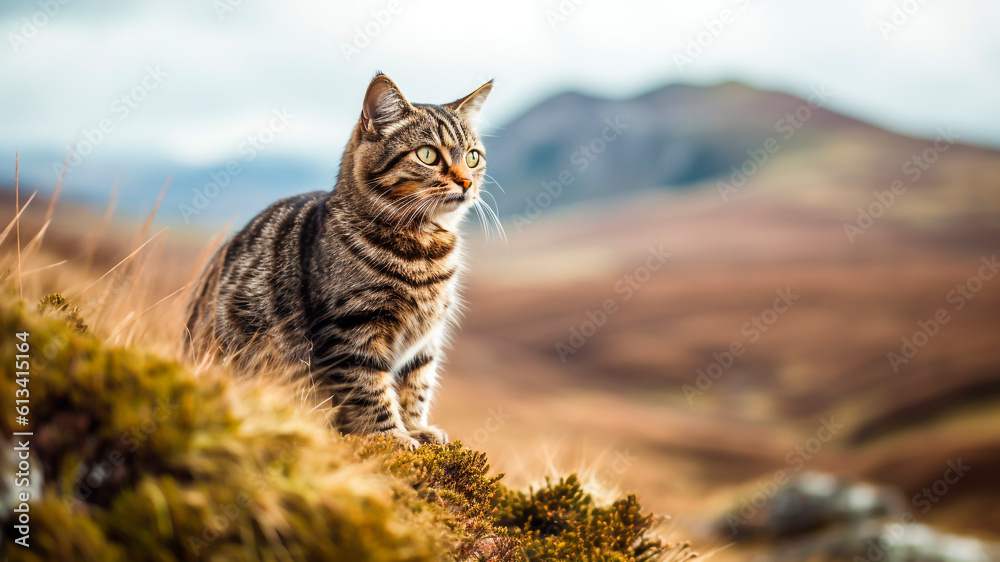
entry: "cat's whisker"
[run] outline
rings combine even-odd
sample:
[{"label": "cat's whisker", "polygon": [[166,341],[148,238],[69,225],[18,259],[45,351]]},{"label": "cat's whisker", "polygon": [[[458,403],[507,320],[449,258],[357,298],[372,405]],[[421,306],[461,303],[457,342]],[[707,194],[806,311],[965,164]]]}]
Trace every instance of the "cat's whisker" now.
[{"label": "cat's whisker", "polygon": [[425,201],[425,203],[419,207],[418,206],[417,212],[422,218],[426,218],[427,215],[432,214],[433,211],[437,209],[439,200],[436,198],[430,198]]},{"label": "cat's whisker", "polygon": [[420,200],[416,199],[413,199],[401,207],[395,218],[396,218],[395,222],[391,230],[394,232],[398,230],[407,219],[408,214],[413,207],[418,204]]},{"label": "cat's whisker", "polygon": [[403,210],[397,218],[396,224],[394,225],[393,230],[396,231],[403,227],[407,223],[408,223],[416,207],[422,203],[422,200],[414,200],[406,205]]},{"label": "cat's whisker", "polygon": [[487,212],[488,206],[485,201],[481,201],[480,207],[480,211],[483,217],[484,227],[490,234],[489,241],[491,241],[495,238],[501,236],[498,230],[496,236],[493,235],[494,228],[493,221],[490,214]]},{"label": "cat's whisker", "polygon": [[[398,208],[401,203],[405,207],[409,203],[418,200],[421,195],[428,191],[426,188],[406,195],[401,198],[394,205],[390,202],[385,203],[382,208],[362,230],[362,232],[367,232],[369,228],[371,228],[377,219],[385,213],[392,212],[393,209]],[[387,198],[385,194],[380,194],[379,197],[385,197]]]},{"label": "cat's whisker", "polygon": [[[481,192],[482,194],[487,195],[493,200],[493,204],[496,205],[497,209],[497,213],[499,214],[499,205],[493,194],[488,191],[482,188]],[[488,206],[489,203],[484,201]]]},{"label": "cat's whisker", "polygon": [[486,219],[480,207],[481,203],[478,199],[474,201],[473,207],[479,217],[479,221],[483,230],[485,239],[489,242],[489,231],[486,226]]},{"label": "cat's whisker", "polygon": [[419,210],[429,202],[433,200],[432,198],[426,198],[423,200],[415,199],[407,205],[406,210],[402,213],[393,230],[396,230],[401,227],[404,223],[408,222],[419,214]]},{"label": "cat's whisker", "polygon": [[491,220],[484,208],[485,204],[481,203],[479,207],[479,212],[481,213],[483,222],[484,229],[489,235],[486,240],[491,243],[495,238],[493,225]]},{"label": "cat's whisker", "polygon": [[503,239],[505,243],[509,243],[507,238],[503,227],[498,215],[489,205],[485,205],[485,209],[490,216],[491,216],[499,234]]},{"label": "cat's whisker", "polygon": [[[498,210],[494,211],[492,207],[486,199],[481,197],[476,201],[481,203],[484,209],[482,212],[488,217],[492,227],[494,224],[497,229],[498,236],[503,239],[506,244],[508,242],[498,214]],[[479,193],[489,196],[494,202],[496,205],[496,200],[492,193],[482,188]],[[499,209],[499,205],[497,203],[497,209]]]},{"label": "cat's whisker", "polygon": [[480,219],[483,229],[486,234],[487,243],[491,241],[493,228],[490,219],[482,207],[486,204],[481,200],[477,200],[476,210],[480,217]]},{"label": "cat's whisker", "polygon": [[503,187],[502,186],[494,177],[487,173],[484,173],[484,177],[488,179],[491,183],[495,184],[500,189],[502,193],[506,193]]},{"label": "cat's whisker", "polygon": [[431,201],[431,203],[428,207],[423,213],[423,215],[425,218],[430,215],[434,215],[437,211],[441,204],[440,200],[435,199]]}]

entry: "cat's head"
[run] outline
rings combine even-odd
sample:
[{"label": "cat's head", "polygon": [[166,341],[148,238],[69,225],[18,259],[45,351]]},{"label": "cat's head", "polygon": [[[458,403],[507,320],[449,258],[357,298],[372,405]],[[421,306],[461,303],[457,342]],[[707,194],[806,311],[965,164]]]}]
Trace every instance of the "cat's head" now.
[{"label": "cat's head", "polygon": [[485,177],[486,155],[475,128],[480,109],[492,87],[492,80],[468,95],[453,102],[441,105],[409,103],[392,80],[380,73],[371,82],[365,95],[353,147],[353,171],[357,185],[371,195],[371,202],[384,217],[400,222],[417,222],[460,216],[481,197]]}]

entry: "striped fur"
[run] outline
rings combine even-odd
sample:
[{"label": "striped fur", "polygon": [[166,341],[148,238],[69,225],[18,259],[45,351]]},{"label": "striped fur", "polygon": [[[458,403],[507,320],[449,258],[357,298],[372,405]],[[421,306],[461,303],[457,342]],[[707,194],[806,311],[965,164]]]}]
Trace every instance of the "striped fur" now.
[{"label": "striped fur", "polygon": [[[337,424],[346,433],[388,432],[412,446],[420,442],[445,442],[445,433],[428,425],[428,410],[437,385],[437,372],[448,331],[457,316],[459,279],[463,268],[458,225],[467,210],[479,198],[485,172],[485,153],[472,124],[491,87],[491,82],[458,101],[441,106],[409,103],[391,80],[379,73],[368,87],[361,114],[343,156],[338,179],[333,192],[314,192],[284,199],[270,206],[223,246],[206,269],[192,299],[186,319],[190,354],[217,353],[236,360],[236,364],[249,371],[268,352],[282,364],[309,373],[338,403]],[[435,149],[437,161],[430,165],[419,158],[416,149],[426,146]],[[475,149],[481,156],[478,162],[468,154]]]}]

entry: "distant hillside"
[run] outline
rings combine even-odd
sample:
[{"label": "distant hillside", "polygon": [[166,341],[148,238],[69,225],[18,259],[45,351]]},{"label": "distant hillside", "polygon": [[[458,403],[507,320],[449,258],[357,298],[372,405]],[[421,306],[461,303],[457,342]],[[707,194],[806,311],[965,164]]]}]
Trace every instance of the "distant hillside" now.
[{"label": "distant hillside", "polygon": [[[544,207],[612,196],[652,187],[676,187],[727,177],[756,151],[759,157],[783,157],[806,146],[822,144],[838,134],[852,131],[868,135],[882,135],[889,145],[906,138],[822,108],[837,98],[835,92],[817,90],[805,100],[781,93],[760,91],[735,82],[709,87],[669,85],[632,99],[616,100],[597,98],[569,92],[541,102],[484,141],[489,155],[489,173],[503,186],[505,193],[495,192],[503,218],[526,213],[525,197]],[[565,189],[550,203],[542,183],[549,182],[550,191],[559,192],[551,183],[561,179]],[[761,148],[773,151],[766,155],[760,153]]]}]

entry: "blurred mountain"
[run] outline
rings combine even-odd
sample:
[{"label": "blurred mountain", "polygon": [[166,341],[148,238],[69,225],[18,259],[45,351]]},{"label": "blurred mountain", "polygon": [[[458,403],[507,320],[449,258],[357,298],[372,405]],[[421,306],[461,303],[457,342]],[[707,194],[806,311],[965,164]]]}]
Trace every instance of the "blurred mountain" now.
[{"label": "blurred mountain", "polygon": [[[707,87],[672,84],[632,99],[618,100],[597,98],[577,93],[563,93],[540,103],[484,140],[489,157],[489,173],[503,186],[504,194],[493,188],[503,219],[515,214],[531,213],[526,198],[542,207],[563,205],[572,202],[616,196],[650,187],[686,187],[706,180],[728,177],[749,158],[761,159],[760,149],[787,154],[816,143],[824,143],[834,135],[851,131],[872,133],[876,127],[822,108],[835,99],[837,93],[817,87],[805,100],[786,94],[758,90],[735,82]],[[546,194],[560,191],[552,182],[562,182],[562,193],[551,202]]]}]

